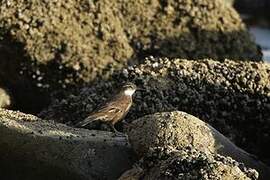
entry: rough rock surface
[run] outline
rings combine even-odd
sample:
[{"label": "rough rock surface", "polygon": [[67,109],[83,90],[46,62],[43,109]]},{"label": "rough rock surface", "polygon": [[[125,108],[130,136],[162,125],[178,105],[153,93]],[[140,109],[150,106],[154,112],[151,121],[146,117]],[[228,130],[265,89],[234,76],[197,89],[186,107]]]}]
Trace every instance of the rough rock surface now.
[{"label": "rough rock surface", "polygon": [[148,115],[133,121],[131,125],[127,129],[127,133],[131,144],[136,153],[142,158],[151,148],[158,147],[178,149],[182,149],[188,147],[198,150],[205,153],[212,154],[210,153],[219,154],[225,156],[229,156],[240,163],[244,163],[247,167],[255,169],[259,172],[261,179],[267,179],[270,175],[270,168],[258,161],[258,159],[234,145],[232,142],[212,127],[195,117],[186,113],[177,111],[170,112],[156,113],[152,115]]},{"label": "rough rock surface", "polygon": [[61,179],[70,180],[110,179],[115,179],[121,175],[124,171],[130,168],[134,161],[133,157],[134,155],[128,142],[126,137],[122,136],[115,136],[111,133],[102,131],[91,131],[84,129],[76,129],[50,121],[46,121],[38,118],[32,115],[0,109],[0,168],[0,179],[20,179],[24,180],[35,179]]},{"label": "rough rock surface", "polygon": [[210,152],[215,153],[218,148],[223,148],[215,138],[214,133],[208,125],[202,121],[195,117],[186,113],[179,111],[174,111],[172,112],[162,112],[144,116],[144,117],[134,120],[125,130],[127,133],[132,146],[136,153],[141,156],[145,155],[149,150],[150,148],[157,147],[172,147],[176,149],[191,146],[204,152]]},{"label": "rough rock surface", "polygon": [[0,108],[7,108],[11,107],[12,103],[14,103],[12,100],[11,94],[10,93],[7,89],[3,88],[0,86]]},{"label": "rough rock surface", "polygon": [[[157,0],[145,1],[119,1],[101,0],[97,1],[79,0],[56,1],[20,0],[1,0],[0,10],[0,75],[4,79],[9,79],[8,84],[14,90],[17,97],[23,103],[22,97],[37,99],[36,93],[40,88],[53,90],[83,83],[94,79],[98,74],[104,77],[115,69],[121,68],[129,62],[136,63],[143,57],[148,55],[189,58],[201,58],[210,57],[218,59],[228,58],[245,60],[249,59],[257,61],[261,60],[261,54],[245,28],[238,15],[232,8],[221,0],[200,0],[194,1],[190,0],[176,1],[172,0],[166,1]],[[37,101],[46,103],[45,98]],[[22,103],[21,108],[26,105]]]},{"label": "rough rock surface", "polygon": [[139,163],[143,170],[143,174],[139,177],[142,179],[154,179],[177,180],[175,179],[186,180],[198,179],[207,180],[220,180],[218,179],[230,180],[234,179],[241,180],[253,180],[258,179],[258,173],[253,169],[246,168],[243,164],[238,163],[230,158],[218,155],[208,154],[198,151],[194,149],[186,148],[179,150],[175,150],[163,148],[154,148],[148,152],[148,153]]},{"label": "rough rock surface", "polygon": [[176,110],[180,110],[193,115],[207,122],[239,146],[252,153],[257,155],[264,161],[269,163],[269,147],[265,146],[270,140],[269,136],[270,128],[270,68],[269,64],[249,62],[236,62],[227,60],[224,62],[219,62],[211,60],[193,61],[178,59],[171,60],[167,59],[153,59],[149,58],[144,64],[126,69],[116,73],[107,81],[99,81],[95,84],[78,90],[67,97],[59,97],[47,110],[39,115],[47,119],[54,119],[63,122],[81,120],[85,118],[96,106],[107,98],[125,81],[133,81],[141,88],[145,88],[145,91],[136,91],[134,98],[134,104],[126,119],[131,120],[136,119],[145,115],[160,112]]}]

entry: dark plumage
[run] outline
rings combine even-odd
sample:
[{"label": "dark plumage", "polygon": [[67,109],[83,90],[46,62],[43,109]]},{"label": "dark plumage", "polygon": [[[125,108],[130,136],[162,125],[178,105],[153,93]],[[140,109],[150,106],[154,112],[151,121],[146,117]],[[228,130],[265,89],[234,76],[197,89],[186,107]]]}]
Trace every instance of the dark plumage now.
[{"label": "dark plumage", "polygon": [[128,112],[132,104],[132,96],[136,90],[137,88],[135,84],[131,83],[126,83],[116,95],[111,98],[93,112],[85,119],[75,124],[75,127],[84,127],[88,125],[90,123],[94,121],[100,121],[108,123],[112,127],[115,132],[117,132],[117,131],[114,127],[115,123],[116,123],[124,118]]}]

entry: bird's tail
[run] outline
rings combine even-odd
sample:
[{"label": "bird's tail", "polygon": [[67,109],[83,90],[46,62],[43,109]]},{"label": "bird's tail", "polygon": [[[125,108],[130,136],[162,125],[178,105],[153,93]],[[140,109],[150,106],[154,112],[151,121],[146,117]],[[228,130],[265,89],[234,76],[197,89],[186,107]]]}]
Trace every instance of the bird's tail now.
[{"label": "bird's tail", "polygon": [[75,127],[83,127],[94,121],[96,121],[100,119],[90,116],[81,121],[75,124]]}]

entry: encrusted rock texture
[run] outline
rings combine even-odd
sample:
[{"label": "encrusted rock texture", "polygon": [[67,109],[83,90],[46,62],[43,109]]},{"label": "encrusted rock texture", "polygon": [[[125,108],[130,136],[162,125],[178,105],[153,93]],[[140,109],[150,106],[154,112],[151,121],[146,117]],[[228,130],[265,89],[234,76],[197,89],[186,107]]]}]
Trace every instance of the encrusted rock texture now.
[{"label": "encrusted rock texture", "polygon": [[131,125],[126,127],[125,131],[128,135],[133,148],[139,156],[143,156],[150,148],[157,147],[172,147],[177,149],[189,146],[199,149],[204,152],[210,152],[215,153],[217,144],[221,142],[216,142],[212,131],[206,124],[195,117],[183,112],[177,111],[171,112],[164,112],[147,115],[133,121]]},{"label": "encrusted rock texture", "polygon": [[[132,122],[125,130],[127,133],[132,147],[139,157],[144,157],[147,152],[153,148],[158,147],[181,150],[187,147],[206,153],[212,156],[212,154],[217,154],[230,157],[238,162],[243,163],[246,167],[256,169],[259,174],[260,179],[267,179],[270,175],[270,168],[258,160],[255,156],[248,153],[236,146],[227,138],[208,124],[193,116],[184,112],[178,111],[173,111],[171,112],[160,112],[142,117]],[[232,177],[228,177],[228,179],[233,179]],[[197,177],[196,179],[201,179]]]},{"label": "encrusted rock texture", "polygon": [[[263,63],[260,48],[256,45],[236,11],[223,0],[148,0],[111,1],[107,0],[90,1],[86,0],[44,1],[36,0],[2,0],[0,4],[0,107],[17,109],[34,114],[40,112],[38,116],[18,115],[14,112],[0,110],[0,116],[13,120],[34,120],[30,124],[45,119],[70,125],[83,119],[101,103],[111,96],[124,82],[132,81],[141,89],[136,92],[133,105],[125,120],[129,122],[149,114],[179,110],[193,115],[208,123],[246,151],[256,155],[261,160],[270,164],[270,147],[266,146],[270,141],[270,65]],[[144,157],[141,164],[145,177],[189,179],[221,179],[225,178],[246,179],[257,179],[257,173],[228,158],[209,154],[191,148],[172,153],[165,150],[156,150]],[[14,129],[14,133],[7,133],[26,149],[30,159],[29,164],[35,168],[31,161],[31,152],[36,148],[24,143],[28,138],[35,143],[34,134],[22,135]],[[6,163],[16,170],[21,168],[12,165],[13,161],[6,157]],[[4,145],[15,146],[3,135]],[[46,149],[47,145],[41,142],[38,147]],[[25,155],[23,149],[15,159]],[[158,159],[155,155],[162,158],[151,163],[149,159]],[[77,132],[84,132],[89,130],[73,129]],[[28,167],[22,164],[22,173]],[[73,170],[73,166],[66,161],[68,167]],[[61,152],[51,146],[51,150],[56,150],[61,156]],[[46,136],[37,131],[39,137]],[[91,168],[95,167],[90,164],[84,163]],[[80,170],[80,166],[73,165]],[[123,129],[120,123],[119,130]],[[66,153],[73,158],[72,154]]]},{"label": "encrusted rock texture", "polygon": [[0,108],[9,108],[11,106],[12,102],[12,98],[8,90],[1,87],[1,84],[0,87]]},{"label": "encrusted rock texture", "polygon": [[55,101],[50,105],[48,109],[40,113],[41,118],[50,119],[62,122],[72,122],[82,120],[101,103],[111,96],[124,82],[129,81],[135,82],[142,91],[138,90],[135,94],[134,98],[134,103],[125,121],[131,121],[147,114],[152,114],[156,112],[179,110],[189,113],[207,122],[226,136],[239,146],[252,153],[262,157],[262,160],[269,162],[269,148],[264,145],[269,142],[270,122],[270,64],[251,62],[238,62],[227,60],[220,62],[209,59],[206,60],[196,61],[181,59],[153,58],[147,58],[143,64],[125,69],[114,73],[110,79],[97,82],[83,88],[79,88],[75,91],[65,97],[61,96],[55,97]]},{"label": "encrusted rock texture", "polygon": [[139,165],[142,167],[143,171],[141,178],[146,179],[157,179],[174,180],[179,179],[183,180],[200,179],[207,180],[230,179],[249,180],[253,180],[258,179],[258,173],[253,169],[246,168],[243,164],[239,163],[228,157],[224,157],[219,155],[212,155],[190,148],[184,148],[180,150],[165,149],[160,147],[158,148],[154,148],[140,161]]},{"label": "encrusted rock texture", "polygon": [[[232,59],[261,61],[261,53],[247,31],[239,16],[231,6],[226,4],[223,0],[200,0],[196,1],[188,0],[176,1],[172,0],[166,1],[157,0],[145,1],[119,1],[101,0],[97,1],[79,0],[56,1],[20,0],[2,0],[0,7],[0,75],[0,79],[9,79],[8,84],[18,97],[18,104],[22,107],[26,106],[23,101],[23,97],[34,100],[43,96],[36,93],[41,89],[55,90],[61,88],[67,88],[71,85],[76,85],[91,81],[98,76],[107,77],[113,70],[122,68],[127,64],[137,64],[146,56],[151,55],[169,57],[191,58],[195,59],[209,57],[217,59],[231,58]],[[46,104],[46,98],[37,100]]]}]

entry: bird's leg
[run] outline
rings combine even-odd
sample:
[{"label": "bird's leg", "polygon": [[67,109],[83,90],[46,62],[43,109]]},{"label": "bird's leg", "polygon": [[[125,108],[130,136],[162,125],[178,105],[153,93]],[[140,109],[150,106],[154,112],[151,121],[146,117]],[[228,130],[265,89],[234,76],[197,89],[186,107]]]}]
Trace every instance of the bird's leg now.
[{"label": "bird's leg", "polygon": [[126,136],[124,133],[117,131],[115,127],[113,126],[115,125],[110,123],[110,126],[113,130],[116,136],[117,135]]},{"label": "bird's leg", "polygon": [[125,125],[129,125],[129,123],[124,120],[122,120],[122,123]]},{"label": "bird's leg", "polygon": [[127,122],[124,120],[122,121],[123,127],[125,127],[129,128],[130,127],[128,122]]},{"label": "bird's leg", "polygon": [[124,125],[128,127],[130,127],[130,126],[134,128],[135,127],[136,127],[134,124],[126,122],[125,120],[122,121],[123,125]]},{"label": "bird's leg", "polygon": [[113,124],[110,124],[110,126],[115,133],[119,133],[119,131],[117,131]]}]

